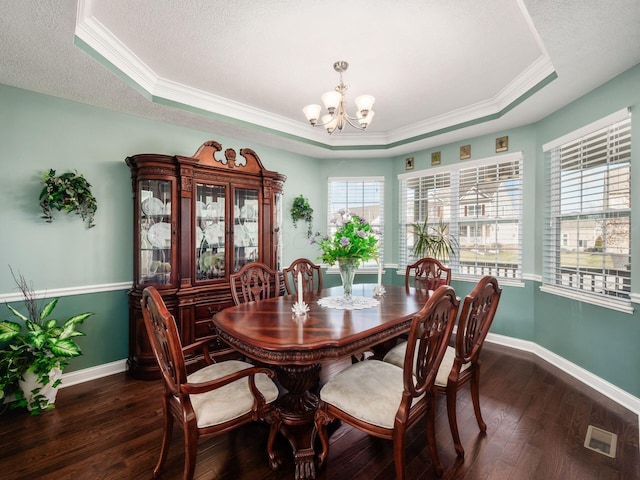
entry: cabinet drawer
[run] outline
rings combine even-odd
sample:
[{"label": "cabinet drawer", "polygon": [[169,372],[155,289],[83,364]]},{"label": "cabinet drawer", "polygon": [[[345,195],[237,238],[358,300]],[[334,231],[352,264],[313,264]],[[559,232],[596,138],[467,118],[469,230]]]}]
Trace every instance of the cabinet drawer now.
[{"label": "cabinet drawer", "polygon": [[195,315],[196,321],[206,320],[210,320],[215,314],[223,309],[234,305],[232,302],[223,302],[225,303],[217,302],[213,303],[208,303],[196,305],[195,310]]},{"label": "cabinet drawer", "polygon": [[212,321],[209,319],[204,320],[199,320],[195,322],[195,329],[194,333],[195,337],[195,340],[208,336],[215,334],[215,328]]}]

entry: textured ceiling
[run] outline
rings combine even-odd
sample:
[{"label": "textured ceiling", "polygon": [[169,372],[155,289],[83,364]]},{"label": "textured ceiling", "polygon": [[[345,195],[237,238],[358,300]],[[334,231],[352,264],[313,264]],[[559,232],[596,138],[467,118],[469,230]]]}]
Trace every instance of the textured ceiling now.
[{"label": "textured ceiling", "polygon": [[[197,1],[175,0],[48,0],[0,1],[0,83],[23,88],[203,130],[257,142],[318,157],[391,156],[534,122],[640,62],[640,1],[632,0],[597,1],[513,0],[458,0],[446,3],[439,0],[361,0],[316,2],[297,0],[205,0]],[[353,99],[364,92],[376,96],[375,117],[366,133],[351,129],[332,135],[308,125],[300,108],[309,103],[320,103],[320,94],[335,87],[340,78],[331,66],[339,59],[351,63],[345,75],[348,109],[353,111]]]}]

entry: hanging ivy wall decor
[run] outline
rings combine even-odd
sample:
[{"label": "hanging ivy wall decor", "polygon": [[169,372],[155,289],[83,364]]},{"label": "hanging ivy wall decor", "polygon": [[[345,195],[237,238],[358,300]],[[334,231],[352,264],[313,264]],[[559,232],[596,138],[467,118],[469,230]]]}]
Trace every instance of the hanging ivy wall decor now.
[{"label": "hanging ivy wall decor", "polygon": [[69,172],[56,176],[56,171],[51,169],[44,173],[42,183],[44,187],[41,192],[39,197],[40,205],[43,213],[42,217],[50,224],[53,220],[54,210],[63,211],[69,213],[73,212],[81,216],[82,220],[87,223],[87,229],[94,226],[94,218],[97,208],[97,201],[91,192],[91,184],[85,179],[83,175],[76,172]]},{"label": "hanging ivy wall decor", "polygon": [[307,224],[307,238],[311,237],[312,233],[313,210],[309,203],[308,199],[301,194],[298,197],[294,198],[293,203],[291,209],[291,218],[292,218],[294,227],[297,228],[297,221],[305,221]]}]

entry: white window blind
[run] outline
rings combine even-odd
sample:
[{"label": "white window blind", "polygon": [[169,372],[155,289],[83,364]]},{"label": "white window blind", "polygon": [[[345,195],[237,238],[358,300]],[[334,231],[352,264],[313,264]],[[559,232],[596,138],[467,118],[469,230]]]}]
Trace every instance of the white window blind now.
[{"label": "white window blind", "polygon": [[455,234],[452,230],[452,218],[455,211],[451,203],[452,196],[451,171],[426,175],[409,177],[400,181],[400,210],[399,214],[401,226],[400,251],[400,263],[403,268],[416,260],[413,255],[413,251],[416,240],[412,224],[421,223],[426,219],[430,225],[437,225],[441,222],[448,224],[450,234]]},{"label": "white window blind", "polygon": [[[330,220],[342,209],[347,210],[368,222],[379,241],[379,249],[380,261],[383,262],[384,256],[384,237],[383,233],[384,217],[384,177],[360,177],[356,178],[346,177],[328,177],[328,183],[327,234],[331,235],[335,233],[337,226]],[[377,268],[377,263],[374,259],[361,264],[360,268]]]},{"label": "white window blind", "polygon": [[483,275],[489,274],[502,277],[521,278],[522,226],[522,162],[517,160],[507,162],[490,164],[477,167],[461,169],[459,181],[459,213],[458,232],[460,274]]},{"label": "white window blind", "polygon": [[631,186],[630,166],[631,156],[631,120],[628,113],[608,126],[597,125],[597,130],[581,129],[584,134],[578,138],[567,136],[565,142],[552,144],[545,152],[546,188],[544,243],[544,261],[543,284],[599,297],[629,299],[631,278],[630,265],[630,208]]},{"label": "white window blind", "polygon": [[522,227],[522,153],[515,153],[490,158],[473,162],[400,176],[400,263],[402,268],[417,259],[413,256],[414,237],[412,223],[422,223],[426,217],[429,224],[437,225],[441,222],[447,224],[449,234],[458,240],[459,249],[457,257],[450,259],[448,263],[455,273],[473,276],[489,275],[521,279]]}]

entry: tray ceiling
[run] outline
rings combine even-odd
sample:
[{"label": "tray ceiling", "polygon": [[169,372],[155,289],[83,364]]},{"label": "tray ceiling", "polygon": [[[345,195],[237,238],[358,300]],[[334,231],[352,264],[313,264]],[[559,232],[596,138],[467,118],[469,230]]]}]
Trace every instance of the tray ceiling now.
[{"label": "tray ceiling", "polygon": [[[256,1],[112,0],[103,2],[89,0],[3,2],[0,82],[203,130],[243,138],[316,157],[391,156],[534,122],[640,62],[640,4],[636,0],[563,2],[532,0],[507,0],[442,2],[438,0],[364,0],[308,2],[298,0]],[[376,96],[375,117],[366,133],[352,129],[330,136],[321,128],[310,128],[301,110],[305,104],[320,103],[320,94],[334,88],[340,78],[331,66],[339,59],[351,64],[345,74],[348,110],[355,113],[353,99],[364,92]]]}]

